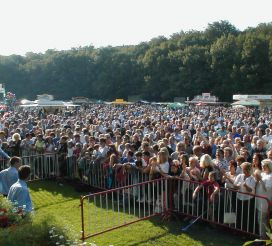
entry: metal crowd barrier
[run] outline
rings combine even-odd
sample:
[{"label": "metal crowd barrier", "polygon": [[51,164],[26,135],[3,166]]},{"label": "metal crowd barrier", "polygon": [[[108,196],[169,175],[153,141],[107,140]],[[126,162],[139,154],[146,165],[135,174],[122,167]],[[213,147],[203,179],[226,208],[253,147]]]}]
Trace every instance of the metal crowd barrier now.
[{"label": "metal crowd barrier", "polygon": [[42,179],[46,179],[54,177],[59,176],[59,172],[58,157],[56,154],[36,154],[38,155],[25,156],[21,157],[24,165],[29,165],[31,168],[31,173],[30,180]]},{"label": "metal crowd barrier", "polygon": [[176,212],[187,216],[200,219],[211,223],[216,224],[249,234],[256,236],[265,236],[265,225],[268,225],[270,214],[270,202],[268,198],[250,193],[246,193],[231,189],[221,188],[213,201],[209,199],[206,188],[202,188],[198,193],[196,198],[193,201],[193,192],[200,183],[192,181],[184,180],[180,178],[173,178],[171,184],[171,192],[169,194],[170,198],[173,202],[173,206],[171,209]]},{"label": "metal crowd barrier", "polygon": [[5,159],[0,159],[0,171],[1,171],[9,167],[9,161]]},{"label": "metal crowd barrier", "polygon": [[81,205],[82,231],[82,241],[90,237],[104,233],[143,220],[162,214],[162,212],[168,210],[168,201],[165,196],[168,192],[168,179],[156,179],[158,180],[147,181],[142,183],[113,189],[81,197],[80,201]]},{"label": "metal crowd barrier", "polygon": [[[45,179],[55,177],[67,177],[71,179],[79,178],[82,182],[96,188],[101,189],[109,189],[127,186],[140,183],[149,180],[149,175],[138,171],[136,169],[132,169],[129,171],[123,172],[123,169],[113,169],[109,172],[105,169],[103,165],[104,163],[100,161],[84,160],[86,159],[81,160],[74,156],[70,157],[62,156],[58,154],[38,154],[33,152],[31,155],[21,156],[23,164],[31,166],[31,173],[30,180]],[[0,162],[0,171],[4,169],[9,167],[9,161],[2,159]]]},{"label": "metal crowd barrier", "polygon": [[127,186],[136,184],[144,182],[149,180],[149,175],[138,171],[136,169],[132,169],[124,172],[123,169],[116,169],[109,167],[105,168],[104,163],[99,161],[82,160],[84,161],[78,161],[78,168],[79,178],[85,183],[93,187],[101,189],[110,189]]},{"label": "metal crowd barrier", "polygon": [[[23,165],[28,165],[32,168],[31,169],[30,181],[38,179],[46,179],[59,176],[60,175],[58,159],[58,155],[56,154],[34,154],[32,155],[27,156],[23,156],[21,157]],[[7,160],[1,160],[0,163],[0,171],[9,167],[9,161]]]},{"label": "metal crowd barrier", "polygon": [[109,190],[81,197],[82,232],[82,240],[100,234],[113,230],[162,213],[167,214],[176,213],[181,215],[198,219],[209,223],[218,225],[258,237],[263,237],[266,231],[265,227],[268,223],[270,214],[270,206],[268,198],[250,193],[245,193],[230,189],[221,188],[212,201],[209,197],[207,188],[202,188],[193,200],[193,192],[200,183],[179,178],[168,177],[160,179]]}]

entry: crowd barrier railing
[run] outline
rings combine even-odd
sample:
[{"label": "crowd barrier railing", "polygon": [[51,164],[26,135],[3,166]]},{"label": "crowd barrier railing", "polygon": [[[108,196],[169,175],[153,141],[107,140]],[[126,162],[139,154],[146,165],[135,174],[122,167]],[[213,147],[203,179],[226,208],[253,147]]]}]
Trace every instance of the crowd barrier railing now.
[{"label": "crowd barrier railing", "polygon": [[[25,156],[21,156],[22,162],[22,164],[31,166],[31,174],[29,179],[30,181],[38,179],[46,179],[54,177],[58,177],[60,175],[58,159],[58,155],[56,154],[32,154],[34,155]],[[8,160],[1,160],[0,163],[0,171],[9,167],[9,165],[10,165]]]},{"label": "crowd barrier railing", "polygon": [[79,178],[85,183],[93,187],[101,189],[111,189],[140,183],[149,180],[149,175],[142,172],[136,169],[133,169],[126,171],[123,168],[117,169],[110,167],[105,167],[103,162],[99,161],[82,160],[82,161],[78,160],[78,168]]},{"label": "crowd barrier railing", "polygon": [[[66,177],[72,179],[78,178],[84,183],[96,188],[101,189],[109,189],[127,186],[143,182],[149,180],[149,175],[141,172],[135,169],[132,169],[128,171],[124,171],[122,168],[118,169],[108,168],[112,170],[106,170],[103,162],[83,159],[83,160],[74,156],[69,157],[65,156],[55,153],[49,153],[41,154],[33,152],[29,155],[21,156],[23,164],[31,166],[31,173],[30,180],[45,179],[55,177]],[[9,160],[2,159],[0,162],[0,171],[4,169],[9,167]]]},{"label": "crowd barrier railing", "polygon": [[193,192],[201,183],[174,177],[176,178],[172,179],[169,195],[173,205],[170,209],[178,213],[195,218],[200,218],[201,220],[216,224],[249,234],[256,236],[264,237],[266,232],[265,226],[268,225],[270,214],[270,207],[271,205],[269,199],[266,197],[250,193],[241,192],[233,189],[229,189],[221,187],[215,197],[211,200],[208,193],[208,188],[202,188],[197,194],[196,198],[193,200]]},{"label": "crowd barrier railing", "polygon": [[[221,187],[215,199],[210,200],[206,188],[201,189],[197,194],[195,199],[192,198],[193,192],[200,183],[176,177],[174,178],[167,178],[168,188],[168,192],[164,192],[164,203],[170,203],[162,206],[168,207],[168,211],[175,212],[190,217],[198,218],[205,221],[223,226],[253,235],[263,237],[266,232],[265,224],[267,226],[270,216],[270,203],[268,198],[250,193],[244,193],[236,190],[223,188]],[[159,197],[150,197],[150,187],[153,181],[148,181],[150,176],[135,169],[120,174],[118,170],[112,169],[109,173],[103,166],[103,162],[86,160],[80,162],[75,156],[68,157],[57,154],[47,154],[37,154],[21,157],[24,164],[30,165],[31,169],[31,173],[30,180],[43,179],[57,177],[80,178],[82,182],[94,187],[101,189],[109,190],[109,194],[116,196],[117,193],[125,200],[127,194],[139,204],[145,204],[149,201],[148,206],[155,211],[156,203]],[[10,165],[7,160],[0,160],[0,171],[6,168]],[[108,202],[105,201],[100,209]],[[144,194],[144,198],[138,195]],[[161,188],[159,193],[165,189]],[[95,195],[89,198],[94,199]],[[151,204],[149,200],[152,200]]]},{"label": "crowd barrier railing", "polygon": [[24,165],[28,165],[31,167],[31,171],[30,180],[42,179],[46,179],[59,176],[60,175],[58,161],[58,155],[54,154],[35,154],[37,155],[26,156],[20,157],[22,158],[22,162]]},{"label": "crowd barrier railing", "polygon": [[9,161],[6,159],[2,159],[4,158],[0,159],[0,171],[5,169],[9,167]]},{"label": "crowd barrier railing", "polygon": [[137,184],[113,189],[81,197],[82,232],[82,240],[119,228],[156,215],[176,213],[185,216],[198,219],[213,224],[225,227],[257,237],[264,237],[270,216],[270,206],[268,198],[250,193],[241,192],[232,189],[220,188],[212,200],[207,187],[202,187],[193,200],[193,192],[201,183],[174,177],[169,177],[151,181],[147,181]]},{"label": "crowd barrier railing", "polygon": [[168,191],[168,179],[158,179],[156,180],[148,181],[137,184],[127,186],[104,191],[84,196],[80,198],[82,225],[82,241],[90,237],[104,233],[143,220],[162,214],[162,212],[168,210],[168,200],[165,198]]}]

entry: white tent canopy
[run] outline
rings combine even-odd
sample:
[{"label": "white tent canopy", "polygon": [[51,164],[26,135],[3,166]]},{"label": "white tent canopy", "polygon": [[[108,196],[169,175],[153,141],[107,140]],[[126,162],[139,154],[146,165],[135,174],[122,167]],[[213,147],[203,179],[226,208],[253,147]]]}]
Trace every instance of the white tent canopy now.
[{"label": "white tent canopy", "polygon": [[22,100],[20,107],[75,107],[80,105],[73,104],[72,102],[67,102],[56,100],[41,99],[33,101],[26,100]]},{"label": "white tent canopy", "polygon": [[260,102],[256,100],[242,100],[232,103],[233,107],[235,105],[250,106],[260,106]]}]

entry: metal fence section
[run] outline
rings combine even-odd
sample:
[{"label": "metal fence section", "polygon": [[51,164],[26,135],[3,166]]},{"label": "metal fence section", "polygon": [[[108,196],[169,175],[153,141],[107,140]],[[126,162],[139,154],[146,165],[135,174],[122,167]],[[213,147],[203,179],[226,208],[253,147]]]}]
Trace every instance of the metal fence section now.
[{"label": "metal fence section", "polygon": [[[123,168],[116,169],[109,167],[105,168],[103,161],[96,161],[78,158],[75,156],[68,157],[56,154],[51,154],[47,153],[43,154],[38,154],[32,151],[31,155],[21,156],[23,164],[31,166],[31,173],[30,180],[53,178],[54,177],[64,177],[72,179],[78,178],[84,183],[96,188],[101,189],[109,189],[127,186],[137,184],[149,180],[149,175],[141,172],[136,169],[132,169],[125,172]],[[2,159],[0,162],[0,171],[4,169],[9,167],[9,161]]]},{"label": "metal fence section", "polygon": [[167,198],[168,190],[168,179],[156,179],[158,180],[148,181],[138,184],[117,188],[81,197],[82,232],[82,241],[90,237],[104,233],[124,226],[162,214],[163,211],[167,211],[169,207]]},{"label": "metal fence section", "polygon": [[193,197],[193,192],[201,183],[185,180],[178,178],[168,177],[124,187],[113,189],[85,196],[81,198],[82,225],[82,240],[97,235],[155,216],[155,215],[176,213],[185,216],[194,218],[214,224],[259,237],[263,237],[266,231],[264,227],[268,224],[270,213],[270,206],[268,198],[249,193],[245,193],[230,189],[220,188],[217,194],[212,198],[209,190],[210,186],[204,187]]},{"label": "metal fence section", "polygon": [[43,155],[45,154],[41,154],[39,155],[26,156],[22,157],[21,156],[23,164],[28,165],[31,167],[31,173],[30,180],[41,179],[46,179],[59,176],[60,175],[58,161],[58,156],[54,154],[49,154]]},{"label": "metal fence section", "polygon": [[9,161],[5,159],[0,159],[0,171],[9,167]]},{"label": "metal fence section", "polygon": [[[83,233],[82,238],[85,239],[87,237],[108,231],[144,219],[160,214],[162,211],[174,212],[186,216],[196,218],[256,236],[264,236],[266,231],[265,226],[269,223],[270,209],[271,204],[268,198],[248,193],[243,193],[236,190],[221,188],[214,198],[210,200],[209,187],[203,187],[193,200],[193,192],[200,183],[175,177],[169,177],[157,180],[149,181],[149,175],[142,172],[135,168],[128,169],[122,168],[116,169],[109,166],[105,166],[102,161],[95,161],[84,159],[79,160],[74,156],[68,158],[57,154],[47,154],[36,154],[21,157],[24,164],[30,165],[31,169],[31,173],[30,180],[43,179],[58,177],[78,178],[84,183],[97,188],[106,190],[106,191],[86,196],[81,199]],[[0,160],[0,171],[9,166],[8,160]],[[114,216],[109,220],[109,216]]]},{"label": "metal fence section", "polygon": [[103,162],[99,161],[82,160],[78,160],[77,163],[79,178],[85,183],[93,187],[101,189],[110,189],[127,186],[136,184],[144,182],[149,180],[149,175],[141,172],[136,169],[132,169],[125,172],[123,168],[115,169],[109,166],[105,166]]},{"label": "metal fence section", "polygon": [[[38,179],[46,179],[54,177],[58,177],[60,174],[60,169],[58,159],[58,155],[56,154],[32,154],[34,155],[27,156],[23,156],[21,157],[23,165],[28,165],[32,168],[31,169],[30,181]],[[0,163],[0,171],[9,167],[9,161],[7,160],[1,160]]]},{"label": "metal fence section", "polygon": [[173,202],[173,207],[171,209],[176,212],[187,216],[200,219],[211,223],[216,224],[249,234],[256,236],[265,236],[265,227],[268,223],[270,214],[270,203],[268,198],[250,193],[245,193],[230,189],[223,188],[221,187],[214,199],[210,199],[208,187],[203,187],[198,193],[194,200],[193,197],[193,191],[201,184],[197,182],[185,180],[178,178],[173,178],[171,184],[170,198]]}]

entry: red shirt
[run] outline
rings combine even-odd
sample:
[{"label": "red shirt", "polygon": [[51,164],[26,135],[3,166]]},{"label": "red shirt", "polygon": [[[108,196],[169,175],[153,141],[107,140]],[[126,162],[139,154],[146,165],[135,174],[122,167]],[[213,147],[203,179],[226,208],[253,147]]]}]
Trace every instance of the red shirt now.
[{"label": "red shirt", "polygon": [[209,200],[211,195],[215,190],[220,188],[219,184],[215,181],[206,180],[202,182],[201,183],[206,190],[206,191],[208,195]]}]

